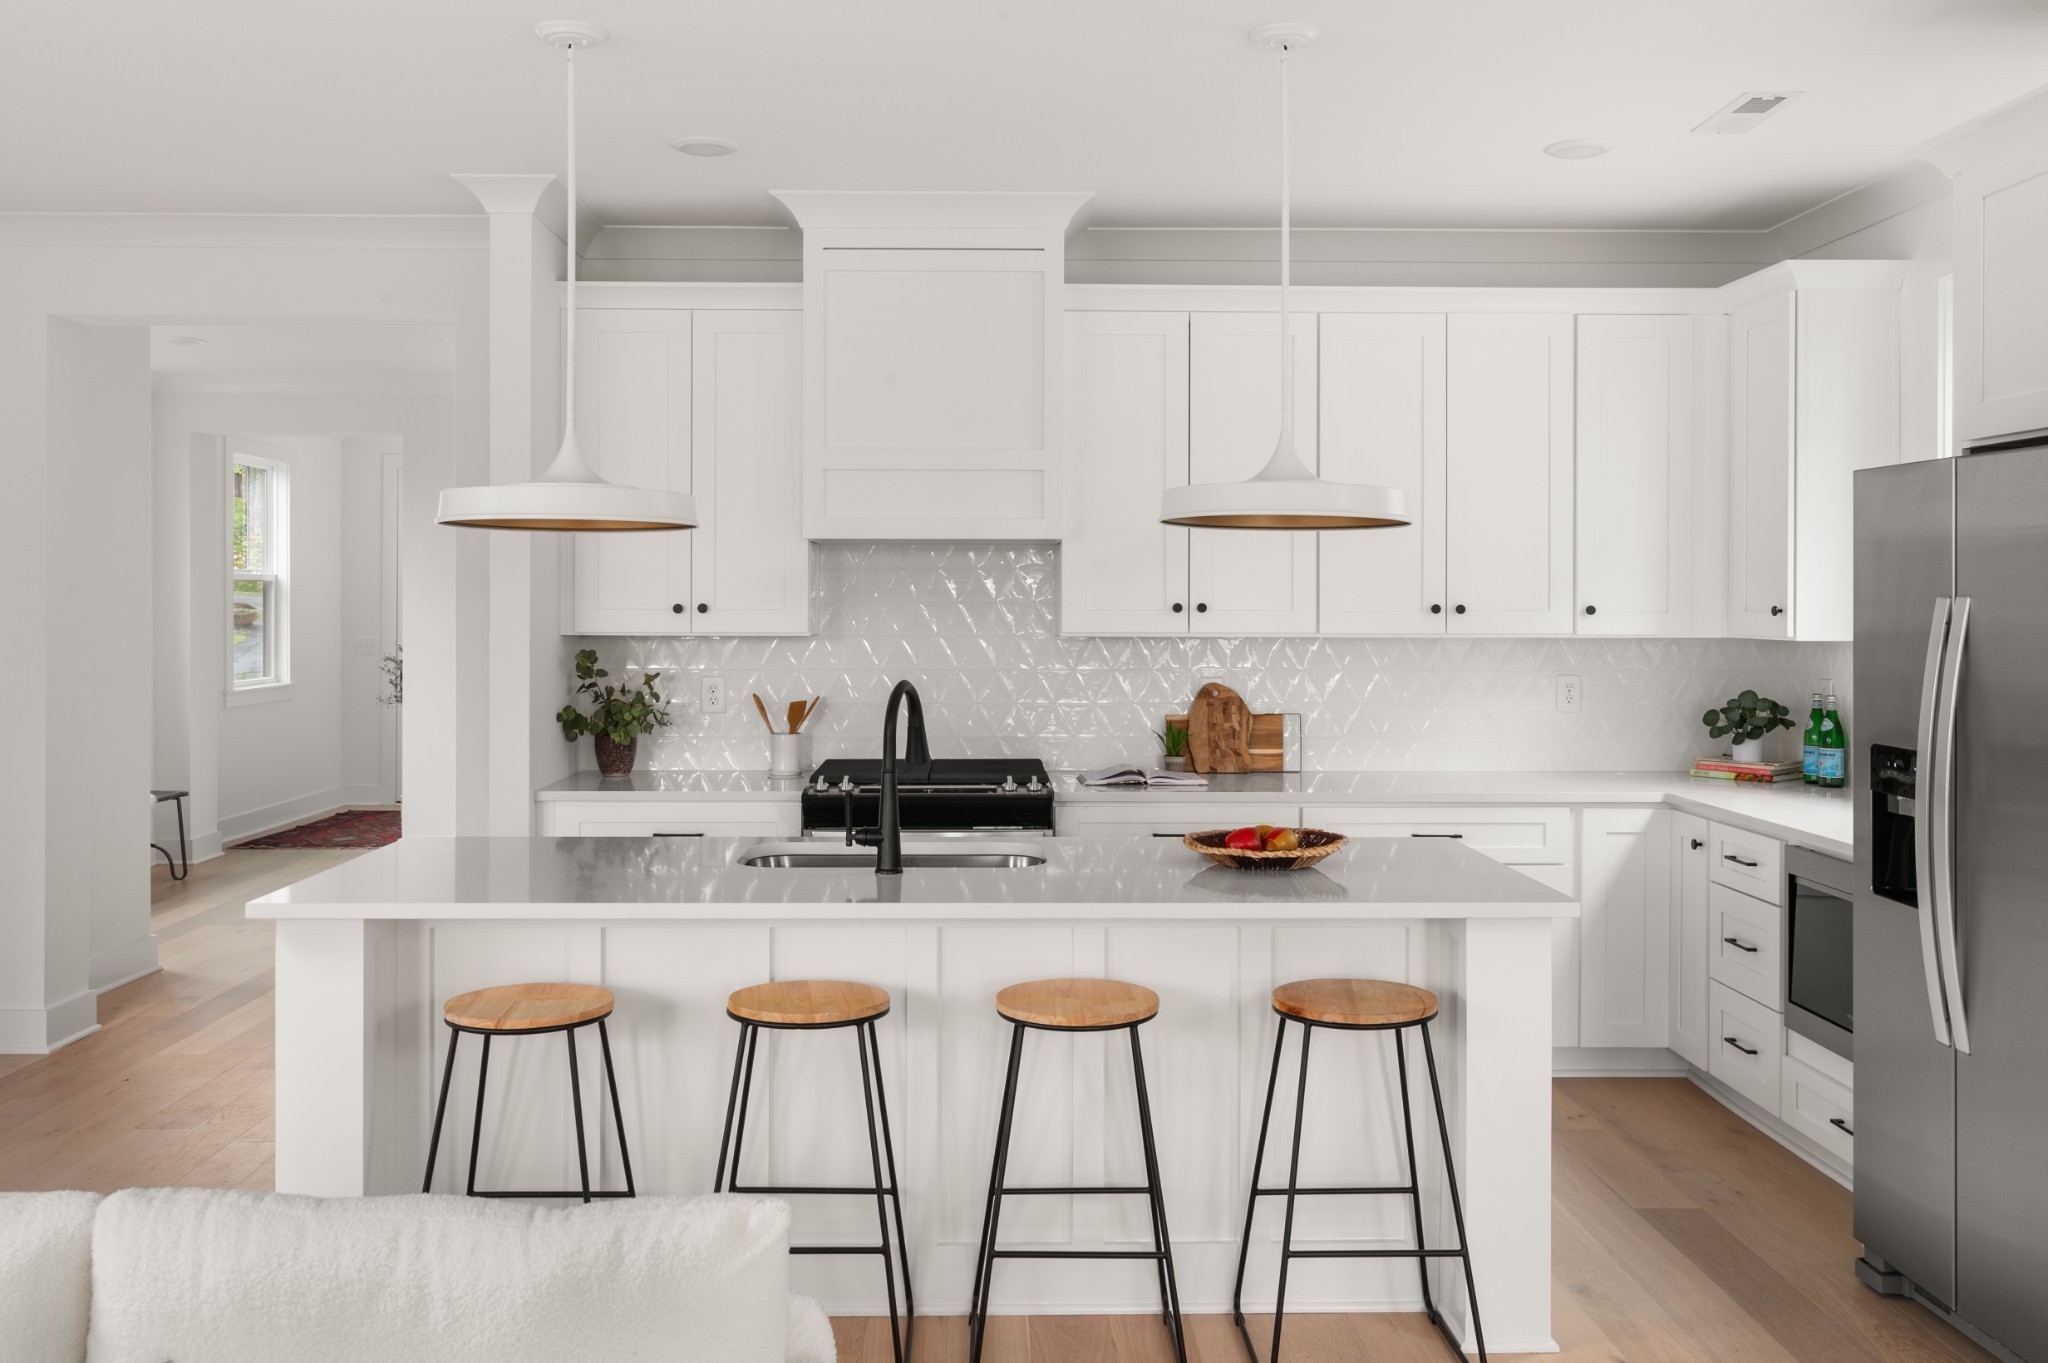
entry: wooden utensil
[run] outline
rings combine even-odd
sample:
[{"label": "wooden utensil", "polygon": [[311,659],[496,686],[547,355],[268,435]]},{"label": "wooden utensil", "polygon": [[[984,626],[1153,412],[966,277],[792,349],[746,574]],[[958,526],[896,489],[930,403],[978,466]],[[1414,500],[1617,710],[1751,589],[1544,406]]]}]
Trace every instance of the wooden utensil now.
[{"label": "wooden utensil", "polygon": [[821,702],[822,696],[814,696],[803,712],[801,723],[806,723]]},{"label": "wooden utensil", "polygon": [[806,708],[805,702],[800,700],[788,702],[786,712],[787,733],[794,734],[799,731],[803,722]]},{"label": "wooden utensil", "polygon": [[1237,773],[1251,770],[1251,718],[1250,709],[1235,691],[1221,683],[1209,682],[1199,690],[1188,711],[1188,756],[1190,769],[1204,773]]},{"label": "wooden utensil", "polygon": [[766,707],[758,693],[751,693],[754,704],[762,719],[768,731],[772,734],[776,733]]}]

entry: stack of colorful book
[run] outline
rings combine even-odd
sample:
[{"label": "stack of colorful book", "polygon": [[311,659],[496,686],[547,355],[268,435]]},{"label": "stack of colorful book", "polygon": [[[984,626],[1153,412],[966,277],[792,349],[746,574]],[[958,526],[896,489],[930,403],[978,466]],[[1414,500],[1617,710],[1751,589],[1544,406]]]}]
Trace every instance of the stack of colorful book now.
[{"label": "stack of colorful book", "polygon": [[1803,780],[1803,764],[1801,760],[1778,762],[1741,762],[1726,756],[1696,758],[1691,773],[1694,778],[1746,782],[1773,783]]}]

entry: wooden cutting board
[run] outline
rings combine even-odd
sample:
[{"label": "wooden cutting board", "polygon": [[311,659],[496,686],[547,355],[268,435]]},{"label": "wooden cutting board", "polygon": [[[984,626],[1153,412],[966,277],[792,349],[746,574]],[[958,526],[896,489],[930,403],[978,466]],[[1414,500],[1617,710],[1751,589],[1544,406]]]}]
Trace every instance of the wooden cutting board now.
[{"label": "wooden cutting board", "polygon": [[1220,683],[1210,681],[1198,691],[1188,710],[1188,763],[1191,770],[1203,773],[1236,773],[1251,771],[1251,739],[1252,717],[1248,706],[1234,690]]},{"label": "wooden cutting board", "polygon": [[[1251,714],[1249,761],[1247,771],[1255,773],[1283,772],[1290,770],[1287,760],[1286,728],[1290,715],[1282,713],[1256,713]],[[1187,729],[1189,717],[1183,713],[1170,713],[1165,716],[1166,726]]]}]

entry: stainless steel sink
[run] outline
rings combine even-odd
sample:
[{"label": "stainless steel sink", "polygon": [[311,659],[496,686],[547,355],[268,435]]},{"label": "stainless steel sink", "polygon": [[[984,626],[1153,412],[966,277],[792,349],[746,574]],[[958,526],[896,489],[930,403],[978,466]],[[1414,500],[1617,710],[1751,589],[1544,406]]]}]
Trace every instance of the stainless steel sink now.
[{"label": "stainless steel sink", "polygon": [[[1046,856],[1023,842],[988,842],[980,841],[907,841],[902,845],[904,869],[1026,868],[1045,864]],[[820,841],[780,841],[757,843],[743,850],[737,859],[741,866],[763,869],[872,869],[876,861],[875,850]]]}]

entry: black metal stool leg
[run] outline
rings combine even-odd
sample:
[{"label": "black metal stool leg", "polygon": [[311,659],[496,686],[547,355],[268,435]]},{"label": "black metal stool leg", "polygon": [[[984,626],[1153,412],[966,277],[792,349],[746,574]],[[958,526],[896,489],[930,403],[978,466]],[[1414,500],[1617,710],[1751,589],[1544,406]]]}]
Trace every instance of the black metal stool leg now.
[{"label": "black metal stool leg", "polygon": [[[1453,1209],[1458,1241],[1458,1255],[1463,1265],[1478,1356],[1482,1363],[1486,1363],[1487,1355],[1477,1299],[1476,1287],[1455,1169],[1429,1026],[1425,1019],[1420,1025],[1445,1164],[1445,1175]],[[1462,1348],[1445,1327],[1445,1336],[1462,1355]]]},{"label": "black metal stool leg", "polygon": [[576,1139],[582,1201],[587,1204],[591,1201],[590,1181],[585,1128],[581,1104],[580,1079],[574,1028],[563,1031],[568,1048],[572,1106]]},{"label": "black metal stool leg", "polygon": [[971,1311],[970,1363],[980,1363],[992,1290],[993,1259],[1000,1216],[1000,1210],[1025,1028],[1022,1023],[1015,1023],[995,1149]]},{"label": "black metal stool leg", "polygon": [[879,1139],[877,1130],[870,1059],[864,1035],[865,1026],[855,1028],[863,1085],[864,1115],[866,1116],[878,1222],[879,1242],[884,1272],[894,1357],[897,1363],[904,1363],[904,1347],[896,1305],[895,1272],[888,1246],[890,1229]]},{"label": "black metal stool leg", "polygon": [[1292,1227],[1299,1184],[1298,1174],[1303,1130],[1310,1047],[1314,1026],[1305,1023],[1302,1030],[1301,1053],[1292,1146],[1289,1169],[1278,1284],[1276,1295],[1273,1328],[1268,1363],[1278,1363],[1284,1319],[1284,1302],[1289,1267],[1292,1256]]},{"label": "black metal stool leg", "polygon": [[1162,1301],[1177,1363],[1187,1363],[1185,1340],[1165,1208],[1138,1027],[1135,1023],[1129,1028],[1137,1099],[1148,1181],[1148,1197],[1152,1207],[1156,1247],[1163,1256]]},{"label": "black metal stool leg", "polygon": [[901,1265],[906,1321],[903,1345],[903,1358],[907,1359],[914,1347],[915,1319],[914,1292],[900,1192],[900,1184],[893,1156],[893,1147],[877,1032],[871,1020],[866,1026],[867,1042],[873,1054],[876,1107],[880,1118],[882,1145],[891,1199],[895,1215],[898,1259]]},{"label": "black metal stool leg", "polygon": [[173,878],[182,881],[189,873],[189,840],[186,828],[183,795],[173,800],[179,832],[181,867]]},{"label": "black metal stool leg", "polygon": [[[1398,1067],[1403,1124],[1409,1174],[1409,1194],[1412,1205],[1416,1247],[1419,1252],[1425,1248],[1422,1204],[1419,1185],[1420,1178],[1413,1133],[1408,1070],[1405,1055],[1405,1028],[1395,1028],[1394,1035]],[[1428,1271],[1429,1259],[1418,1252],[1417,1261],[1423,1305],[1432,1322],[1441,1325],[1441,1319],[1433,1303]]]},{"label": "black metal stool leg", "polygon": [[468,1196],[476,1195],[476,1176],[484,1111],[488,1063],[492,1037],[488,1033],[484,1035],[480,1060],[479,1079],[476,1095],[476,1104],[466,1190]]},{"label": "black metal stool leg", "polygon": [[713,1193],[725,1191],[726,1183],[725,1177],[742,1077],[743,1066],[751,1029],[742,1022],[739,1032],[715,1178]]},{"label": "black metal stool leg", "polygon": [[1249,1247],[1272,1111],[1286,1032],[1286,1018],[1281,1016],[1276,1033],[1276,1041],[1247,1199],[1247,1208],[1232,1301],[1232,1316],[1249,1354],[1255,1357],[1242,1308],[1242,1295],[1248,1262]]},{"label": "black metal stool leg", "polygon": [[597,1023],[603,1056],[606,1077],[619,1145],[619,1150],[626,1186],[626,1196],[635,1197],[636,1192],[619,1095],[605,1020],[600,1018]]},{"label": "black metal stool leg", "polygon": [[455,1063],[457,1045],[461,1033],[451,1027],[447,1057],[430,1140],[429,1156],[422,1188],[422,1193],[431,1193],[432,1182]]}]

